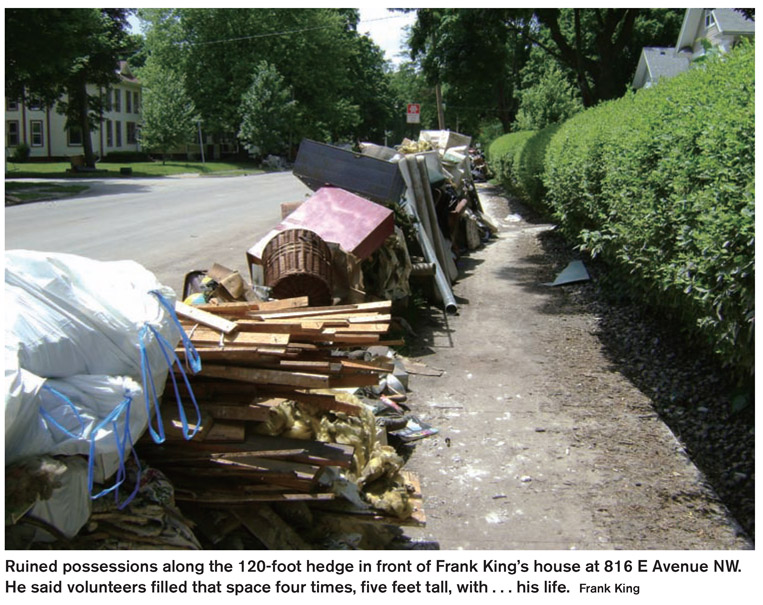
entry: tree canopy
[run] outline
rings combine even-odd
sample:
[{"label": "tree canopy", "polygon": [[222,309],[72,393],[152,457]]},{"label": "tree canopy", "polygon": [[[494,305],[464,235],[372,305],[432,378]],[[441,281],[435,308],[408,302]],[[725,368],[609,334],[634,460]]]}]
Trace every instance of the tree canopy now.
[{"label": "tree canopy", "polygon": [[82,129],[83,149],[87,165],[94,166],[95,160],[89,131],[102,112],[100,95],[89,92],[86,85],[105,86],[118,81],[117,69],[119,60],[124,59],[133,49],[134,41],[127,32],[128,9],[57,9],[6,9],[6,76],[5,91],[8,98],[35,98],[50,106],[65,93],[65,101],[58,104],[59,108],[66,113],[68,126]]},{"label": "tree canopy", "polygon": [[[382,137],[392,106],[382,53],[372,40],[357,33],[358,11],[353,9],[143,9],[139,11],[146,33],[146,52],[166,68],[181,71],[188,82],[194,83],[189,93],[204,121],[206,131],[220,137],[236,137],[245,118],[242,100],[252,84],[253,72],[263,60],[278,72],[294,103],[288,126],[295,145],[303,136],[325,141]],[[275,133],[288,140],[288,133]]]}]

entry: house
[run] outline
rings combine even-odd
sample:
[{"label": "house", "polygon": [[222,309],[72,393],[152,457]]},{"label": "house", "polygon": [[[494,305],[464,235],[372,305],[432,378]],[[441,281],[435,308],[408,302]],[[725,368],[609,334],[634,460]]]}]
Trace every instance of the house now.
[{"label": "house", "polygon": [[707,43],[721,52],[727,52],[743,37],[754,37],[755,21],[748,20],[740,12],[726,8],[715,9],[686,9],[685,15],[676,45],[672,47],[645,47],[642,51],[632,84],[633,89],[648,88],[654,85],[662,78],[670,78],[689,69],[691,62],[706,54]]},{"label": "house", "polygon": [[[30,147],[30,158],[61,159],[82,154],[82,131],[78,128],[67,129],[65,125],[66,119],[53,106],[45,107],[31,99],[24,101],[6,99],[5,125],[6,137],[6,157],[10,157],[17,146],[24,143]],[[102,95],[106,109],[98,125],[90,132],[94,152],[99,159],[112,152],[139,151],[138,131],[141,113],[141,84],[130,70],[126,62],[121,61],[118,70],[120,81],[109,89],[97,89],[93,86],[88,86],[88,93]]]}]

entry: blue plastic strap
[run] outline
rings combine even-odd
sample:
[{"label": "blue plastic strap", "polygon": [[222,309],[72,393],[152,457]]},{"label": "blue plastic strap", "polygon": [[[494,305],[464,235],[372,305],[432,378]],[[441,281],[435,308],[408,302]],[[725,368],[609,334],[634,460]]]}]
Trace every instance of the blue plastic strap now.
[{"label": "blue plastic strap", "polygon": [[162,306],[166,309],[173,320],[182,340],[186,355],[186,362],[194,374],[198,373],[201,369],[201,359],[195,347],[183,328],[172,305],[167,300],[158,290],[153,290],[149,292],[154,295]]},{"label": "blue plastic strap", "polygon": [[[125,399],[111,411],[109,415],[105,418],[91,431],[90,438],[88,473],[88,487],[91,499],[97,499],[113,492],[117,503],[120,510],[129,504],[134,498],[139,488],[142,471],[140,463],[134,448],[130,428],[130,410],[132,397],[127,393]],[[93,493],[94,481],[94,467],[96,452],[96,437],[98,432],[109,424],[111,424],[115,440],[116,440],[119,463],[114,485],[96,494]],[[125,464],[125,449],[129,443],[138,470],[135,485],[132,492],[123,502],[119,504],[119,489],[127,478],[127,472]],[[123,439],[120,438],[117,420],[124,413],[125,426]]]},{"label": "blue plastic strap", "polygon": [[[146,396],[146,405],[149,421],[149,431],[155,443],[163,443],[165,439],[165,434],[160,412],[158,397],[155,387],[146,349],[146,335],[150,332],[154,336],[167,365],[170,370],[169,376],[172,381],[182,427],[183,436],[186,440],[193,438],[200,428],[201,420],[200,410],[188,378],[171,344],[153,326],[146,324],[140,332],[141,367],[144,392]],[[196,422],[193,430],[189,430],[187,418],[178,387],[177,380],[171,369],[175,362],[179,369],[192,402],[196,413]],[[153,404],[157,426],[155,430],[151,423],[151,404]],[[150,383],[151,392],[148,391],[147,383]]]},{"label": "blue plastic strap", "polygon": [[86,427],[84,422],[81,416],[71,400],[65,395],[54,389],[46,384],[42,388],[62,400],[72,410],[80,425],[80,430],[79,434],[73,433],[64,427],[57,421],[53,417],[50,413],[41,406],[39,408],[39,414],[45,419],[47,423],[55,427],[70,437],[77,439],[81,439],[84,435]]},{"label": "blue plastic strap", "polygon": [[[148,421],[148,430],[155,443],[162,443],[165,439],[165,435],[160,413],[158,396],[154,382],[146,348],[146,339],[150,326],[146,323],[141,329],[139,333],[139,343],[141,362],[141,375]],[[151,423],[152,411],[152,403],[158,428],[155,430]]]}]

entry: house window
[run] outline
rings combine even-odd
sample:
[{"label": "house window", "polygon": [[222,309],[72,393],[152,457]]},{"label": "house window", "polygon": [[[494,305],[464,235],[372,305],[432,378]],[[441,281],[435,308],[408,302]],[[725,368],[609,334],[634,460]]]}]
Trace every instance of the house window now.
[{"label": "house window", "polygon": [[115,121],[114,123],[115,129],[115,133],[116,147],[121,147],[122,145],[122,135],[121,122],[119,121]]},{"label": "house window", "polygon": [[139,92],[135,91],[133,93],[133,107],[135,114],[140,113],[140,101]]},{"label": "house window", "polygon": [[19,122],[16,120],[6,121],[6,129],[7,147],[14,147],[19,145]]},{"label": "house window", "polygon": [[136,123],[134,122],[126,122],[126,140],[127,144],[136,144],[137,140]]},{"label": "house window", "polygon": [[43,147],[43,124],[42,120],[30,120],[31,146],[33,147]]},{"label": "house window", "polygon": [[112,107],[112,88],[111,90],[110,88],[105,90],[104,97],[104,108],[103,106],[104,111],[111,111]]},{"label": "house window", "polygon": [[113,110],[116,112],[121,112],[121,90],[117,89],[114,89],[114,93]]},{"label": "house window", "polygon": [[707,10],[705,14],[705,28],[708,29],[715,25],[717,25],[716,24],[713,12],[711,10]]},{"label": "house window", "polygon": [[18,101],[14,100],[7,100],[6,98],[6,110],[9,111],[18,111],[19,108]]},{"label": "house window", "polygon": [[113,130],[113,125],[111,120],[106,120],[106,143],[107,147],[114,147]]},{"label": "house window", "polygon": [[31,111],[40,111],[42,108],[42,104],[40,100],[35,98],[30,98],[28,102],[28,109]]},{"label": "house window", "polygon": [[83,143],[82,130],[78,127],[71,127],[67,129],[67,146],[81,146]]},{"label": "house window", "polygon": [[132,113],[132,98],[131,91],[125,91],[125,109],[126,113]]}]

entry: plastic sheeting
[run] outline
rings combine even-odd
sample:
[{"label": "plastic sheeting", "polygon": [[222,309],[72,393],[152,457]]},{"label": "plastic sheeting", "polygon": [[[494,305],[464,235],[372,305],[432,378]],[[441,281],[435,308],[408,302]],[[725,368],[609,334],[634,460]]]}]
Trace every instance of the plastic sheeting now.
[{"label": "plastic sheeting", "polygon": [[[174,321],[174,291],[161,285],[151,273],[133,261],[101,262],[73,255],[9,250],[5,255],[5,442],[6,464],[37,455],[87,455],[84,476],[78,465],[69,465],[63,484],[50,500],[36,507],[36,514],[70,536],[86,522],[90,509],[81,502],[113,492],[119,499],[119,486],[125,481],[125,463],[134,443],[149,425],[175,356],[174,349],[183,334]],[[103,483],[116,474],[115,484],[95,495],[94,483]],[[189,341],[185,341],[194,371],[199,369],[198,359]],[[163,426],[150,429],[155,440],[164,440]],[[185,412],[180,406],[179,415],[185,420]]]}]

